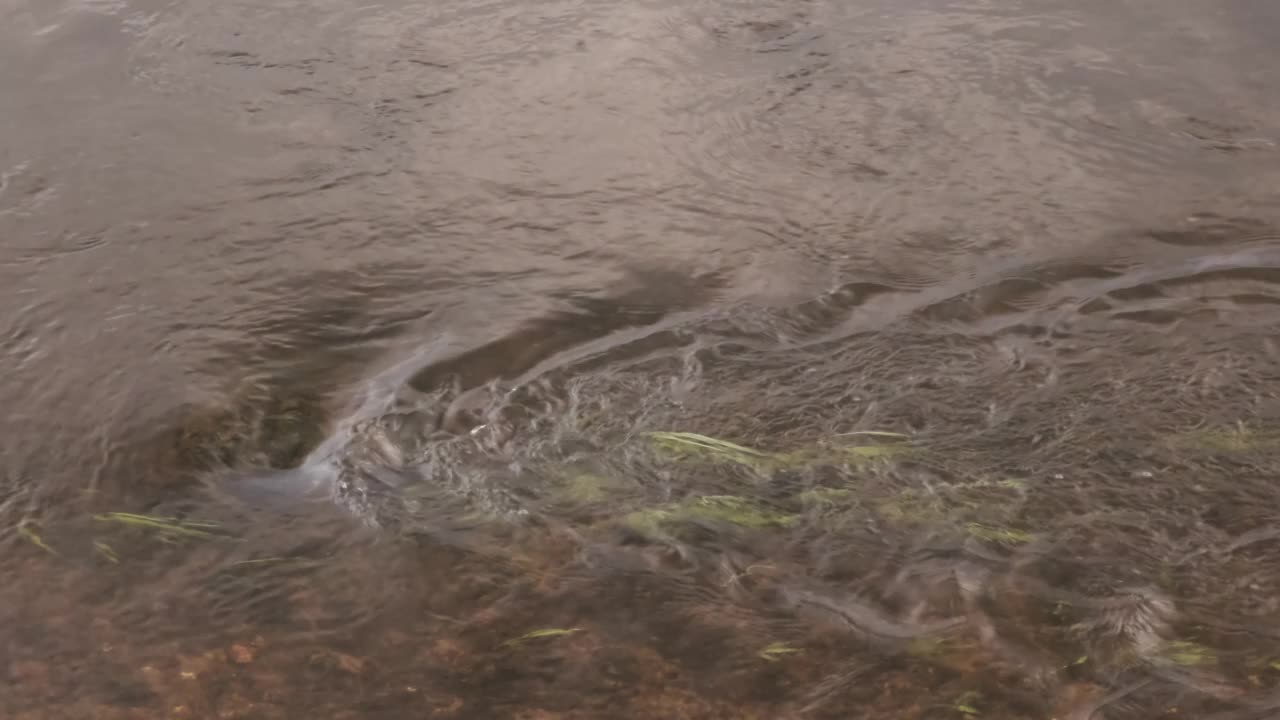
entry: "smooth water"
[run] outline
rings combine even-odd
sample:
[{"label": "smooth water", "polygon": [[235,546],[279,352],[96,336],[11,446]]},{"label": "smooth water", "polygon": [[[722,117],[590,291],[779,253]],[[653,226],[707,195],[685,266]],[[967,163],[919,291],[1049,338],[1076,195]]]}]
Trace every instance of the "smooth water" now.
[{"label": "smooth water", "polygon": [[0,714],[7,718],[990,718],[1263,720],[1280,714],[1280,87],[1280,6],[1270,0],[771,1],[402,1],[0,0]]}]

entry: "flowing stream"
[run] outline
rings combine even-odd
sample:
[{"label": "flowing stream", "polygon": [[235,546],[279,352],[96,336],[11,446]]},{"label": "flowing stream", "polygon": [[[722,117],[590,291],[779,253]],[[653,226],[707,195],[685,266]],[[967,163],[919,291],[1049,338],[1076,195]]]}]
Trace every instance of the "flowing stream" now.
[{"label": "flowing stream", "polygon": [[1273,0],[529,0],[258,0],[0,0],[0,717],[47,718],[740,718],[1264,720],[1280,713],[1280,28]]}]

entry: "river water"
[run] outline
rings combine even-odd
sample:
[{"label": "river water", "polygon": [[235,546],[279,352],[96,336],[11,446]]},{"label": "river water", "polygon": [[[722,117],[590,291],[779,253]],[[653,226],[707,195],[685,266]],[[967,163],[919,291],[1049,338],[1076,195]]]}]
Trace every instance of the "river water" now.
[{"label": "river water", "polygon": [[1270,0],[672,0],[387,1],[0,0],[0,714],[8,718],[1060,718],[1268,718],[1280,713],[1280,149],[1280,6]]}]

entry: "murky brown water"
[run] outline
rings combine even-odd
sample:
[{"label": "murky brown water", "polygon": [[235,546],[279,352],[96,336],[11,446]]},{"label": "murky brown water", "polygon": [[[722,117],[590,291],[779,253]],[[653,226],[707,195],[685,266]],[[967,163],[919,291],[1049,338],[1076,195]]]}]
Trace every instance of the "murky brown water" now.
[{"label": "murky brown water", "polygon": [[0,714],[7,718],[1035,718],[1271,718],[1280,712],[1280,94],[1280,6],[1270,0],[1146,0],[649,2],[0,0]]}]

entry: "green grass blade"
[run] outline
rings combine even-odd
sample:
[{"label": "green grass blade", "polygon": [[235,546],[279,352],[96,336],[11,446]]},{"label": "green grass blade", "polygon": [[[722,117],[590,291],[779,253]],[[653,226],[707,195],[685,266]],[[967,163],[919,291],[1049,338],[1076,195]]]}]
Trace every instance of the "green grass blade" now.
[{"label": "green grass blade", "polygon": [[95,550],[108,561],[113,564],[119,564],[120,560],[118,554],[106,543],[102,541],[94,541],[93,545]]},{"label": "green grass blade", "polygon": [[505,642],[503,646],[512,646],[521,644],[536,639],[565,636],[575,633],[580,632],[582,628],[548,628],[535,630],[518,637]]},{"label": "green grass blade", "polygon": [[217,527],[217,524],[180,521],[174,518],[163,518],[123,512],[110,512],[94,516],[95,520],[106,522],[113,522],[133,527],[192,537],[216,537],[215,535],[198,528],[206,528]]},{"label": "green grass blade", "polygon": [[17,530],[18,534],[32,544],[41,549],[55,556],[60,554],[45,542],[42,538],[31,526],[37,524],[29,521],[24,521],[19,524]]},{"label": "green grass blade", "polygon": [[749,455],[760,458],[766,458],[769,454],[727,441],[695,433],[683,432],[648,432],[649,436],[657,440],[677,444],[681,444],[717,452]]},{"label": "green grass blade", "polygon": [[805,650],[793,647],[781,642],[774,642],[759,651],[757,656],[769,662],[778,662],[783,656],[793,654],[802,654]]}]

